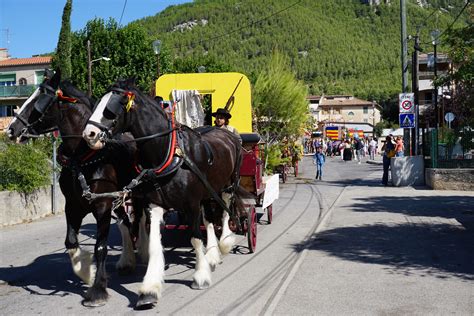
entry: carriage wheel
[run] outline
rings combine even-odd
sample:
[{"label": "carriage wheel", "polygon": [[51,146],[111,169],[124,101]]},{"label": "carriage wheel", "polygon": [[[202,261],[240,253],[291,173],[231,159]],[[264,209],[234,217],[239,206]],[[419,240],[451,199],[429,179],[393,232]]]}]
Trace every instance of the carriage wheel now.
[{"label": "carriage wheel", "polygon": [[296,161],[294,167],[294,174],[296,178],[298,175],[298,161]]},{"label": "carriage wheel", "polygon": [[249,253],[254,253],[256,249],[257,227],[257,215],[256,211],[255,206],[250,206],[250,209],[248,213],[248,227],[247,236],[249,249]]},{"label": "carriage wheel", "polygon": [[267,214],[268,224],[271,224],[272,222],[273,213],[272,210],[272,204],[270,205],[266,208]]}]

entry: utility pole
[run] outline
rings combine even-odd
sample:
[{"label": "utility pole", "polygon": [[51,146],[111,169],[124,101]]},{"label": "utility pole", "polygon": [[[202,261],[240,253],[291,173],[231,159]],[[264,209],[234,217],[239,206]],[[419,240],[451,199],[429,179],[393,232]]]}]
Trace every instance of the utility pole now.
[{"label": "utility pole", "polygon": [[407,92],[408,84],[408,74],[407,69],[408,71],[407,58],[407,37],[406,14],[406,0],[400,0],[400,9],[401,31],[401,53],[402,75],[402,92],[405,93]]},{"label": "utility pole", "polygon": [[88,73],[88,96],[91,97],[92,95],[92,71],[91,52],[90,40],[87,40],[87,55]]},{"label": "utility pole", "polygon": [[412,141],[413,146],[412,151],[415,155],[420,155],[419,140],[419,92],[418,71],[419,67],[418,52],[422,50],[419,46],[419,35],[418,31],[414,38],[415,40],[414,49],[412,55],[412,91],[414,94],[414,103],[416,107],[415,127],[415,131],[412,135],[413,140]]},{"label": "utility pole", "polygon": [[[401,34],[400,32],[401,40],[401,54],[402,76],[402,93],[406,93],[408,90],[408,77],[407,52],[408,54],[407,45],[407,40],[408,40],[407,36],[406,15],[406,0],[400,0],[400,22]],[[411,143],[411,139],[410,135],[411,133],[411,129],[404,128],[403,131],[403,139],[405,144],[406,144]],[[408,152],[411,154],[411,150],[412,146],[410,144]]]}]

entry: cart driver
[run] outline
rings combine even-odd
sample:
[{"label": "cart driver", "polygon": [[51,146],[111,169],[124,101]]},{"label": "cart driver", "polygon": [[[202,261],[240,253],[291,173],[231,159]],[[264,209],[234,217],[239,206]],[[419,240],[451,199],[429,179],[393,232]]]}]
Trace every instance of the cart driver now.
[{"label": "cart driver", "polygon": [[240,135],[236,128],[230,125],[229,126],[229,121],[232,116],[231,115],[226,109],[222,108],[218,108],[217,111],[212,113],[212,116],[215,117],[215,126],[226,129],[231,132],[238,136],[238,137],[241,143],[242,141]]}]

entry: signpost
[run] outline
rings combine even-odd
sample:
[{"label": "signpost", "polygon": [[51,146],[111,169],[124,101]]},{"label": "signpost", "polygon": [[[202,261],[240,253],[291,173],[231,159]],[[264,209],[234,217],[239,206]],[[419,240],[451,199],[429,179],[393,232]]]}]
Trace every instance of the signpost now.
[{"label": "signpost", "polygon": [[402,93],[400,94],[399,95],[399,112],[402,113],[415,113],[414,97],[414,93]]},{"label": "signpost", "polygon": [[445,114],[445,119],[448,123],[448,128],[451,129],[451,122],[454,120],[455,116],[452,112],[449,112]]},{"label": "signpost", "polygon": [[399,115],[399,122],[400,128],[415,128],[415,114],[413,113],[402,113],[400,114]]},{"label": "signpost", "polygon": [[[415,98],[414,93],[399,93],[399,124],[401,128],[409,128],[410,130],[408,131],[409,135],[406,135],[410,141],[410,155],[412,155],[411,136],[412,130],[410,129],[415,128],[415,134],[418,128],[416,124],[417,123],[416,116],[416,111]],[[416,142],[416,137],[415,140],[415,148],[417,147]]]}]

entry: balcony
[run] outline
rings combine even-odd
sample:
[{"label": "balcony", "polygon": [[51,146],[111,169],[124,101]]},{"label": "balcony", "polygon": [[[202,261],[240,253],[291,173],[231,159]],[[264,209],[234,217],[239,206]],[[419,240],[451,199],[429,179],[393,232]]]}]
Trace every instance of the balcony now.
[{"label": "balcony", "polygon": [[0,86],[0,98],[18,98],[29,97],[34,91],[37,87],[37,85],[17,85],[13,86]]}]

